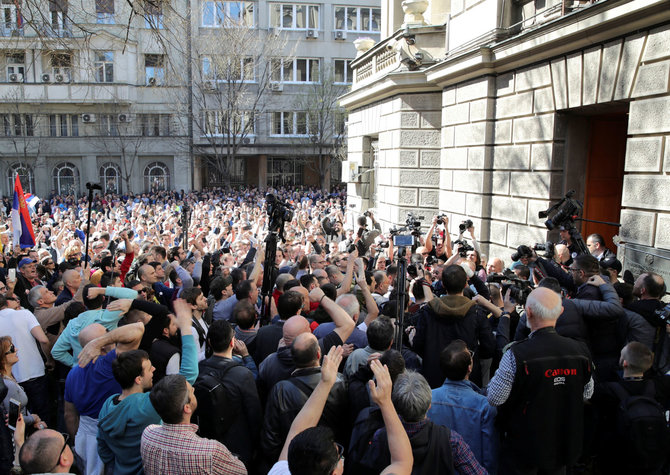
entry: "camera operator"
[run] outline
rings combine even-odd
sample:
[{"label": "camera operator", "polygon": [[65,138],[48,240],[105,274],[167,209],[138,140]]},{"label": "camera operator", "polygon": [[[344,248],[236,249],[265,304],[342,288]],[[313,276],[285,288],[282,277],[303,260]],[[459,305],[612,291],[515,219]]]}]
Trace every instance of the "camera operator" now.
[{"label": "camera operator", "polygon": [[338,243],[345,239],[344,226],[344,218],[341,210],[336,210],[331,211],[327,216],[322,219],[321,223],[328,242],[334,242]]},{"label": "camera operator", "polygon": [[[432,256],[439,260],[446,261],[451,255],[451,240],[448,227],[449,221],[449,217],[443,214],[434,216],[430,227],[425,237],[425,250]],[[435,245],[433,247],[433,236],[437,226],[443,226],[443,235],[437,237]]]},{"label": "camera operator", "polygon": [[567,246],[569,253],[569,258],[565,264],[566,265],[570,265],[573,258],[578,255],[579,251],[577,244],[573,241],[569,231],[570,228],[562,225],[563,226],[559,226],[559,231],[560,241],[557,243]]}]

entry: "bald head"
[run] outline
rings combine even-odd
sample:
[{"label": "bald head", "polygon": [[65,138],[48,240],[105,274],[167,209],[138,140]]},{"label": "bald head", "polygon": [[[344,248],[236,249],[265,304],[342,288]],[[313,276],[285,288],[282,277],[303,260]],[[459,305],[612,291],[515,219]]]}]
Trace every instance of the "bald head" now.
[{"label": "bald head", "polygon": [[314,269],[312,273],[317,279],[325,278],[329,277],[328,276],[327,272],[323,269]]},{"label": "bald head", "polygon": [[63,435],[54,430],[49,429],[45,429],[34,432],[25,442],[21,448],[19,458],[21,466],[25,474],[40,473],[49,473],[68,472],[73,462],[72,452],[68,449],[63,450],[65,442]]},{"label": "bald head", "polygon": [[64,284],[66,285],[70,285],[71,286],[78,277],[80,274],[75,270],[71,269],[64,271],[62,279]]},{"label": "bald head", "polygon": [[309,323],[307,319],[301,316],[293,316],[286,321],[283,326],[283,341],[286,346],[291,345],[295,338],[300,335],[304,333],[311,333]]},{"label": "bald head", "polygon": [[142,283],[151,284],[157,282],[157,279],[155,269],[152,265],[144,264],[138,270],[138,278]]},{"label": "bald head", "polygon": [[528,318],[528,322],[531,326],[531,330],[547,326],[555,326],[556,321],[563,311],[561,296],[548,288],[540,287],[531,292],[527,299],[525,307]]},{"label": "bald head", "polygon": [[317,339],[313,334],[309,333],[302,333],[296,336],[291,346],[291,353],[295,364],[297,368],[313,367],[319,365],[320,355],[320,350]]},{"label": "bald head", "polygon": [[79,342],[82,348],[91,341],[106,334],[106,330],[105,327],[98,323],[92,323],[81,330],[78,337]]},{"label": "bald head", "polygon": [[504,264],[502,260],[499,258],[495,257],[494,256],[489,263],[487,271],[489,274],[492,273],[502,273],[504,268]]}]

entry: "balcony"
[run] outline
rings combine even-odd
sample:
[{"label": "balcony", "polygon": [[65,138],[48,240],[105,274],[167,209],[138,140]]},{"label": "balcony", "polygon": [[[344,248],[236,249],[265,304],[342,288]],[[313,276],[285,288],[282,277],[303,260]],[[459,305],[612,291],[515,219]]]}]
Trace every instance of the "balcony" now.
[{"label": "balcony", "polygon": [[0,24],[0,37],[23,37],[24,33],[23,26],[13,22],[4,22]]}]

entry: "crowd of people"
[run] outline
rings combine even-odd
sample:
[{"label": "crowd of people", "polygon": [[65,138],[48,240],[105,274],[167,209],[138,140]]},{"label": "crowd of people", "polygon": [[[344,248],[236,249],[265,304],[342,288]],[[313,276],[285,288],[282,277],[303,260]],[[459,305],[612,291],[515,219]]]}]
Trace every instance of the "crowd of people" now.
[{"label": "crowd of people", "polygon": [[[0,425],[0,472],[107,474],[394,474],[667,473],[670,442],[666,413],[670,408],[670,332],[663,277],[651,271],[623,280],[621,265],[599,234],[588,236],[584,253],[570,227],[560,228],[561,242],[543,258],[524,244],[511,257],[482,255],[472,221],[465,221],[452,236],[448,216],[436,216],[406,255],[408,266],[398,266],[398,247],[370,212],[354,217],[342,188],[328,194],[312,188],[270,190],[292,213],[267,216],[265,190],[247,189],[96,196],[90,206],[86,198],[51,196],[38,204],[32,214],[37,243],[31,248],[14,247],[9,225],[0,230],[0,394],[7,425]],[[266,238],[280,216],[285,218],[275,254],[266,252]]]}]

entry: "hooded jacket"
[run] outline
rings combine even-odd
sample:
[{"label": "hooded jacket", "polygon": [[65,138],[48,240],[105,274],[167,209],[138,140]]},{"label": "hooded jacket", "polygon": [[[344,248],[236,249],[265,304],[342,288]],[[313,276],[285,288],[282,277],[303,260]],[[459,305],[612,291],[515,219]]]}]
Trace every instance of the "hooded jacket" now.
[{"label": "hooded jacket", "polygon": [[480,359],[491,358],[494,354],[496,343],[484,309],[477,306],[475,302],[461,295],[447,295],[440,298],[435,298],[422,308],[417,319],[416,334],[413,343],[415,351],[423,358],[423,367],[421,372],[433,389],[440,387],[445,379],[440,368],[439,361],[442,350],[453,340],[460,339],[466,343],[469,349],[475,352],[474,359],[474,364],[471,380],[476,384],[481,385],[481,372]]},{"label": "hooded jacket", "polygon": [[118,395],[111,396],[104,404],[99,415],[98,428],[98,453],[105,464],[114,463],[114,475],[129,474],[143,474],[143,468],[139,442],[144,429],[151,424],[159,424],[161,420],[150,401],[149,393],[136,393],[118,401]]}]

